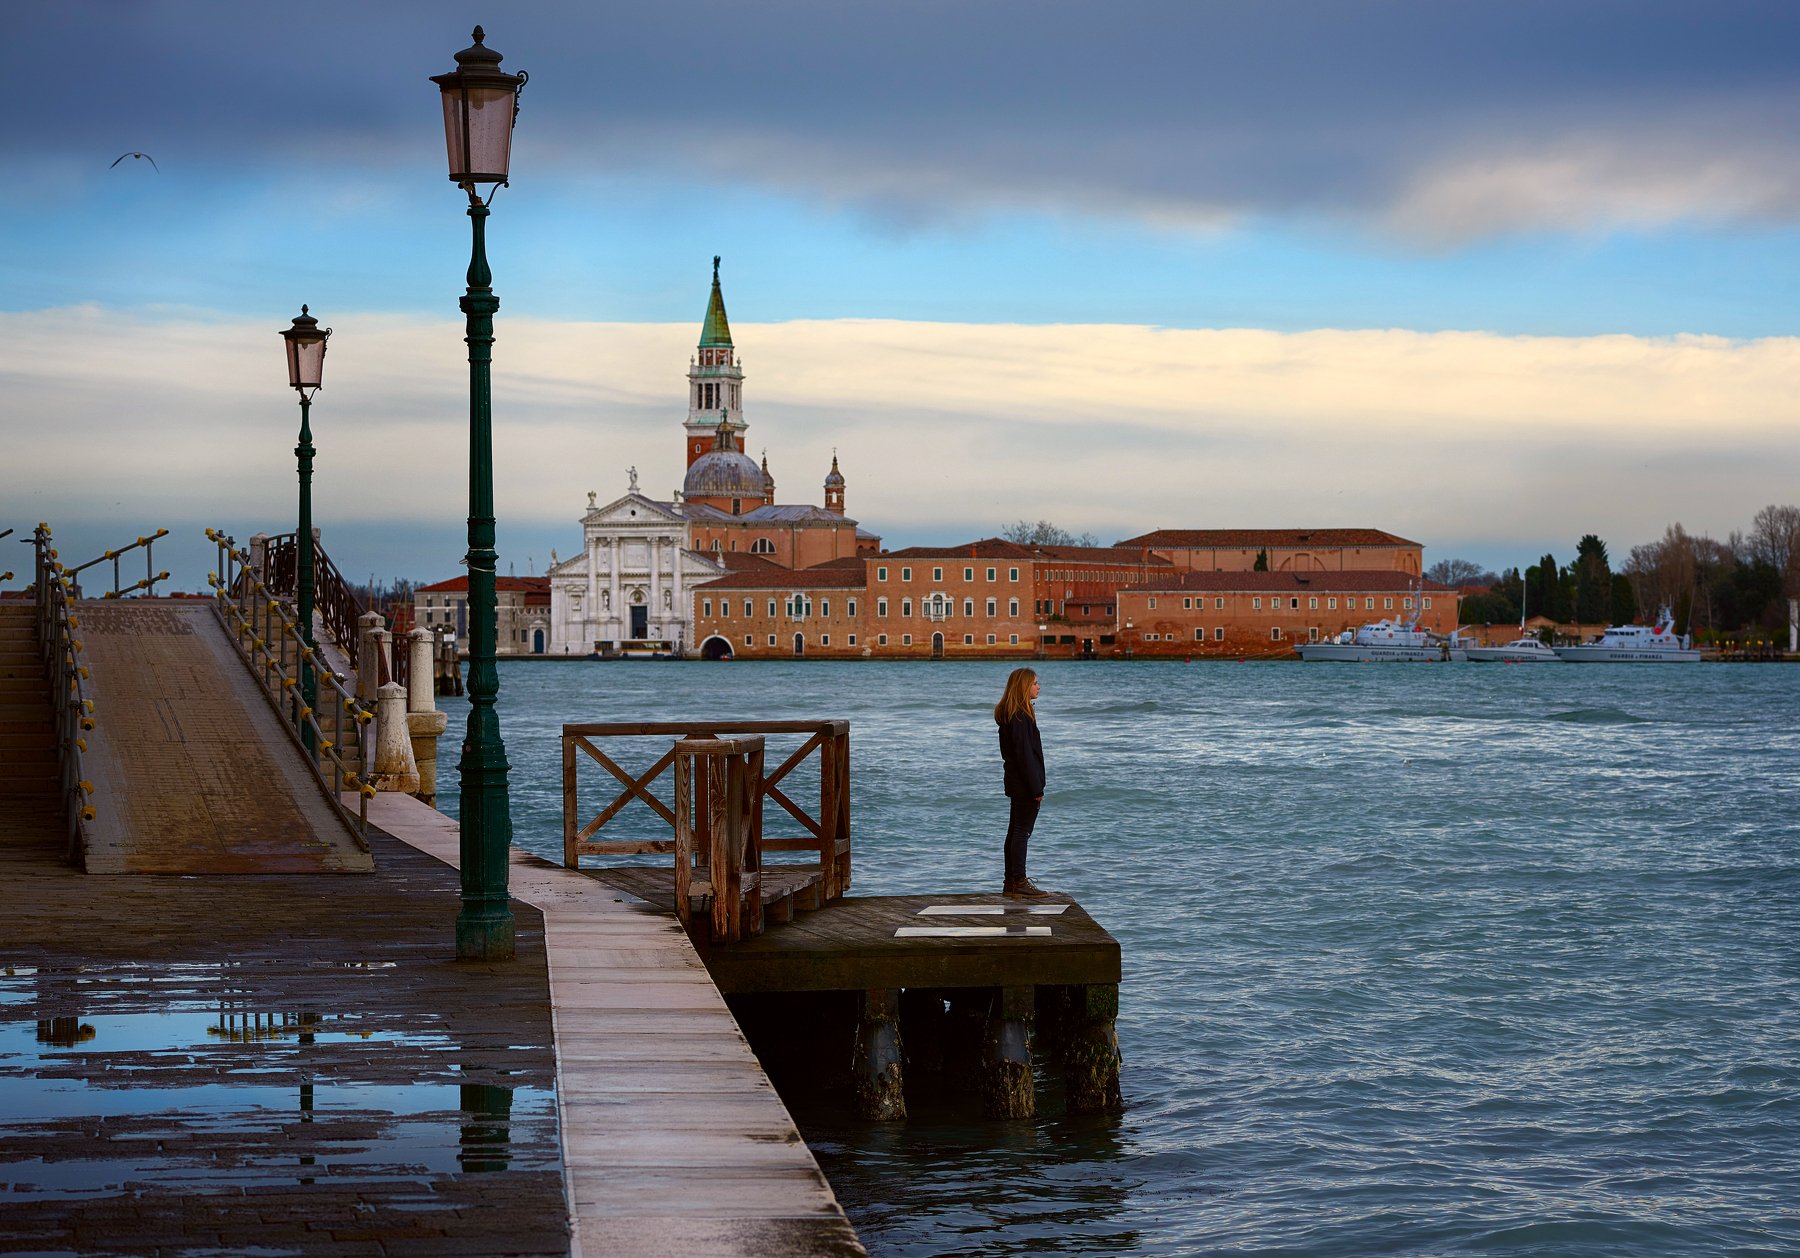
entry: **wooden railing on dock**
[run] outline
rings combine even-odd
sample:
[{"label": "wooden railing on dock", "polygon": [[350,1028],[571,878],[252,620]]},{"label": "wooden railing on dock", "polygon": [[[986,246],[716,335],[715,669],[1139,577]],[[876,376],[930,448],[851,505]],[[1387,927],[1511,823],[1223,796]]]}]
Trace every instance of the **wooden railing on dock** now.
[{"label": "wooden railing on dock", "polygon": [[685,928],[691,925],[692,878],[697,864],[706,869],[712,902],[711,939],[727,943],[762,933],[763,926],[761,881],[763,737],[755,735],[724,739],[682,738],[674,744],[675,833],[674,846],[674,907]]},{"label": "wooden railing on dock", "polygon": [[[719,740],[738,735],[804,735],[801,745],[771,771],[755,774],[746,808],[759,819],[755,856],[759,869],[765,852],[805,852],[817,855],[823,900],[844,896],[851,882],[849,721],[843,720],[814,721],[712,721],[587,724],[564,724],[562,735],[565,866],[580,869],[582,856],[597,855],[675,853],[676,839],[597,840],[592,837],[637,799],[678,832],[677,811],[651,788],[677,762],[677,742],[684,739]],[[577,800],[579,753],[605,769],[622,787],[618,794],[582,823]],[[598,746],[595,740],[650,737],[671,738],[671,747],[641,774],[633,775]],[[816,814],[806,811],[783,788],[784,781],[816,752],[819,758],[820,798]],[[801,835],[760,834],[764,802],[773,802],[805,830]],[[695,843],[704,849],[711,820],[710,809],[695,811]]]}]

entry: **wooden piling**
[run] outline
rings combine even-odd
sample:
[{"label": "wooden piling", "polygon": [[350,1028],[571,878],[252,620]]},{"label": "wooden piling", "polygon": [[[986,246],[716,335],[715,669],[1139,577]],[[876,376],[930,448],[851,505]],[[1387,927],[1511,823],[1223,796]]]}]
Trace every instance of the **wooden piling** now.
[{"label": "wooden piling", "polygon": [[872,1121],[903,1121],[907,1116],[904,1096],[900,1028],[900,991],[893,989],[864,990],[860,1004],[854,1053],[856,1106],[860,1118]]},{"label": "wooden piling", "polygon": [[1030,1048],[1035,1009],[1035,989],[1027,986],[997,988],[990,1010],[984,1037],[981,1089],[985,1114],[991,1118],[1011,1119],[1032,1118],[1035,1114],[1035,1090]]},{"label": "wooden piling", "polygon": [[1118,987],[1112,984],[1092,984],[1074,988],[1063,1051],[1067,1111],[1072,1114],[1116,1114],[1123,1110],[1120,1082],[1121,1058],[1115,1028],[1118,1005]]}]

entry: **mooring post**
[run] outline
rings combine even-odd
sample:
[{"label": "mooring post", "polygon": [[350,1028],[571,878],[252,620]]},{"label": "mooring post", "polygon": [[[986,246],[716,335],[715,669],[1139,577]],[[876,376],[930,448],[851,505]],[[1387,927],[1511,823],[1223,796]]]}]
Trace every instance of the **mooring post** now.
[{"label": "mooring post", "polygon": [[1028,987],[1006,987],[998,989],[986,1025],[981,1086],[985,1112],[988,1117],[1007,1119],[1030,1118],[1035,1115],[1035,1088],[1030,1049],[1035,1010],[1034,988]]},{"label": "mooring post", "polygon": [[859,1118],[874,1121],[901,1121],[907,1117],[903,1088],[902,1051],[900,1032],[900,991],[892,989],[865,990],[861,996],[855,1046],[855,1091]]},{"label": "mooring post", "polygon": [[1118,987],[1112,983],[1075,987],[1063,1054],[1067,1112],[1072,1114],[1117,1113],[1123,1111],[1120,1081],[1121,1058],[1115,1027],[1118,1005]]}]

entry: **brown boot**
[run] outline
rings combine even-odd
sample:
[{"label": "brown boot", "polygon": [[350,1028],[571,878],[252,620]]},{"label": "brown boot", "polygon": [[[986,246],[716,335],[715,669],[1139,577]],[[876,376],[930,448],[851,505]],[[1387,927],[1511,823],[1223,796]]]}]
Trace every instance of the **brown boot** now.
[{"label": "brown boot", "polygon": [[1053,894],[1038,887],[1028,879],[1022,879],[1006,884],[1003,894],[1014,898],[1041,899],[1049,898]]}]

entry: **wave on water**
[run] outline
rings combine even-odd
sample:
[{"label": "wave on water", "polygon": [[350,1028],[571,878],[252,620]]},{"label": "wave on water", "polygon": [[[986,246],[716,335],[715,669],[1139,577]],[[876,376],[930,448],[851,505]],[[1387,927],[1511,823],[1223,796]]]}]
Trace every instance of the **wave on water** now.
[{"label": "wave on water", "polygon": [[1546,714],[1546,720],[1575,724],[1604,725],[1617,725],[1651,723],[1650,718],[1642,717],[1616,707],[1578,708],[1577,709]]}]

